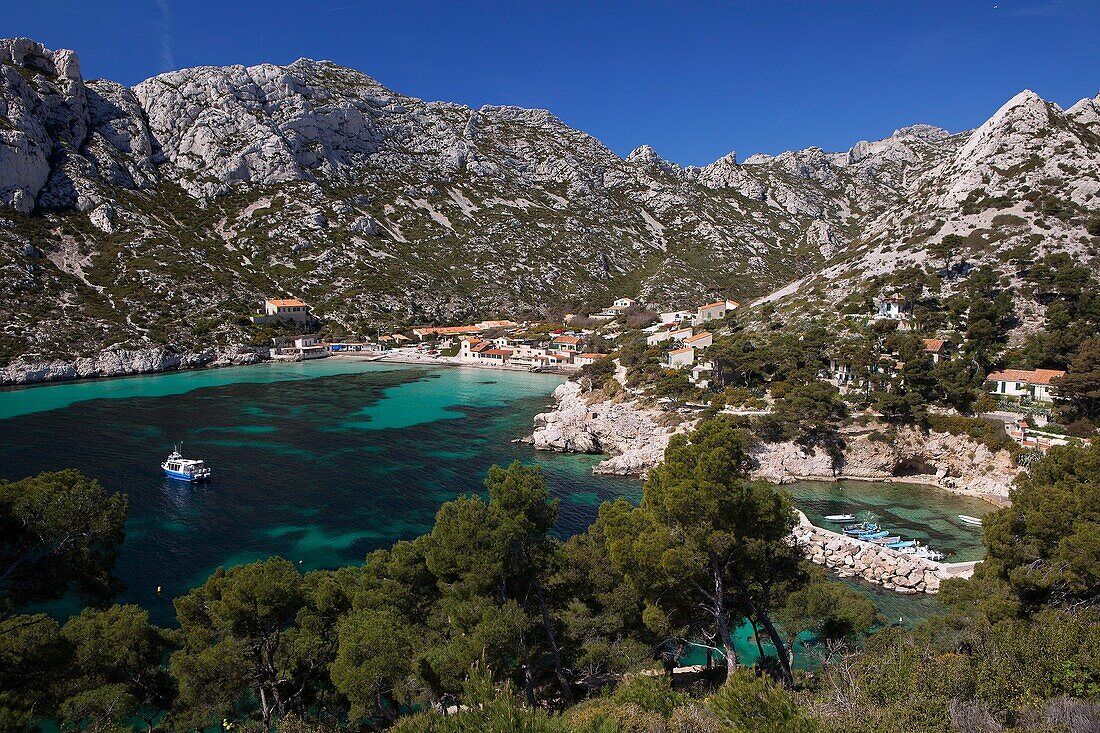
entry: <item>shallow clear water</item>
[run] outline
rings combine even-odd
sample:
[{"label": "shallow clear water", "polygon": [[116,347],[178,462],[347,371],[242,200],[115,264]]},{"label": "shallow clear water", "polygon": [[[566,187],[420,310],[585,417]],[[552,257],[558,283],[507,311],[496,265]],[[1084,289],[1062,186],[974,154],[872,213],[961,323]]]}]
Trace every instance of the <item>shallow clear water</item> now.
[{"label": "shallow clear water", "polygon": [[981,517],[996,509],[981,499],[949,493],[935,487],[918,484],[848,481],[833,483],[811,481],[788,484],[783,487],[813,524],[840,532],[843,526],[824,521],[823,516],[848,513],[859,516],[863,512],[869,512],[875,516],[881,528],[906,539],[914,539],[944,553],[948,562],[979,560],[983,557],[982,528],[965,525],[957,518],[960,514]]}]

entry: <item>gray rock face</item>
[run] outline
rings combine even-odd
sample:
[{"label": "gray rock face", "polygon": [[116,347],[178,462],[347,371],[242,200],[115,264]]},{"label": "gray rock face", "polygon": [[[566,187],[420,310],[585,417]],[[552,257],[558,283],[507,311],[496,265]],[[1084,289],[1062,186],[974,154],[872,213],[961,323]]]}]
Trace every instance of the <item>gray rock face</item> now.
[{"label": "gray rock face", "polygon": [[69,380],[93,377],[108,377],[202,368],[209,366],[228,366],[253,364],[262,361],[263,357],[253,349],[238,347],[217,350],[213,349],[177,352],[159,347],[143,349],[110,349],[89,357],[82,357],[70,361],[19,359],[0,369],[0,386]]},{"label": "gray rock face", "polygon": [[671,428],[661,425],[661,412],[644,408],[630,399],[620,402],[595,400],[579,381],[569,381],[556,388],[553,395],[556,403],[553,411],[536,415],[535,430],[528,440],[536,450],[584,453],[606,453],[611,457],[594,467],[594,473],[625,475],[641,475],[661,461],[669,440],[674,434],[690,428],[693,423],[689,422]]},{"label": "gray rock face", "polygon": [[[101,189],[104,183],[132,187],[150,181],[152,141],[133,93],[119,85],[101,81],[90,88],[85,85],[76,53],[68,50],[51,51],[28,38],[0,39],[0,119],[7,123],[0,125],[0,202],[27,213],[36,207],[90,209],[106,199]],[[143,168],[143,175],[134,175]]]}]

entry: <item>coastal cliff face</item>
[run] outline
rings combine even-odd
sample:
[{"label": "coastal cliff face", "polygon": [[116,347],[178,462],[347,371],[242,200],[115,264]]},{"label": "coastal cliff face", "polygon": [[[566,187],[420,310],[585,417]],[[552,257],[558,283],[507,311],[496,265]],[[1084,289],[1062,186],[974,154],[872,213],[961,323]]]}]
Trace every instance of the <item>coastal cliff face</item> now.
[{"label": "coastal cliff face", "polygon": [[163,348],[152,348],[140,350],[108,350],[91,357],[80,358],[73,360],[40,360],[21,358],[0,369],[0,386],[26,384],[94,377],[107,377],[142,374],[208,367],[239,365],[257,363],[263,359],[261,355],[250,349],[207,349],[195,352],[187,351],[177,353]]},{"label": "coastal cliff face", "polygon": [[537,450],[585,453],[605,453],[610,457],[592,469],[596,473],[622,475],[641,475],[661,461],[670,438],[677,433],[686,431],[694,425],[694,421],[685,421],[669,426],[666,412],[645,407],[633,400],[601,400],[580,381],[567,381],[554,390],[555,409],[535,416],[535,431],[527,440]]},{"label": "coastal cliff face", "polygon": [[[1019,470],[1008,451],[995,451],[967,437],[903,427],[895,430],[889,440],[875,439],[880,433],[872,426],[847,428],[842,431],[846,444],[843,461],[835,468],[832,457],[818,448],[810,451],[794,443],[758,443],[750,449],[755,465],[751,476],[780,484],[809,479],[830,481],[844,479],[916,481],[935,484],[947,490],[999,500],[1005,498]],[[696,419],[646,407],[635,400],[605,400],[577,381],[562,383],[554,392],[555,409],[536,416],[534,433],[527,440],[538,450],[609,454],[609,458],[594,469],[598,473],[641,475],[660,462],[671,436],[694,428]]]},{"label": "coastal cliff face", "polygon": [[834,467],[832,456],[819,449],[809,451],[794,443],[761,443],[753,447],[753,456],[757,466],[752,473],[754,477],[780,483],[806,479],[825,480],[850,479],[916,481],[935,484],[945,489],[970,495],[1004,499],[1020,470],[1006,450],[992,451],[986,446],[967,437],[935,432],[925,432],[912,427],[902,427],[891,432],[889,440],[875,439],[876,431],[870,428],[852,428],[841,431],[847,445],[840,465]]}]

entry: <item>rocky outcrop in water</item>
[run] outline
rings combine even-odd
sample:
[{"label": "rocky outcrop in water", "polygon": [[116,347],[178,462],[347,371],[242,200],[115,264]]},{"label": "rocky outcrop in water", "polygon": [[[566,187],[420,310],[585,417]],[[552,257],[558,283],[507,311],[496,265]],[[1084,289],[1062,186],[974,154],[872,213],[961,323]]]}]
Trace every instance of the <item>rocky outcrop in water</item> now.
[{"label": "rocky outcrop in water", "polygon": [[262,361],[263,357],[254,350],[245,348],[207,349],[195,352],[189,351],[176,352],[163,348],[152,348],[141,350],[118,349],[105,351],[93,356],[70,360],[49,360],[19,359],[0,369],[0,385],[15,385],[96,377],[107,377],[153,373],[217,366],[246,365]]},{"label": "rocky outcrop in water", "polygon": [[667,413],[646,407],[633,400],[601,400],[579,381],[567,381],[554,390],[555,409],[535,416],[535,432],[526,440],[537,450],[585,453],[605,453],[611,456],[593,469],[594,473],[624,475],[641,475],[661,461],[670,438],[675,434],[690,429],[693,420],[667,426]]}]

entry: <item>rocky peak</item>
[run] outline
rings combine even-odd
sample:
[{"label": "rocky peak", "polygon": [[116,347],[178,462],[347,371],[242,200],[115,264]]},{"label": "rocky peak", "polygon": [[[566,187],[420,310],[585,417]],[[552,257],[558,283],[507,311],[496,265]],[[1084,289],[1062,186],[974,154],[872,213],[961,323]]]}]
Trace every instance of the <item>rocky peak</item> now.
[{"label": "rocky peak", "polygon": [[34,73],[44,74],[50,77],[61,78],[78,82],[82,80],[78,56],[74,51],[63,49],[51,52],[40,43],[24,37],[0,39],[0,63],[23,68]]},{"label": "rocky peak", "polygon": [[626,158],[626,162],[649,170],[667,174],[679,174],[682,170],[679,165],[665,160],[649,145],[643,144],[631,152]]}]

